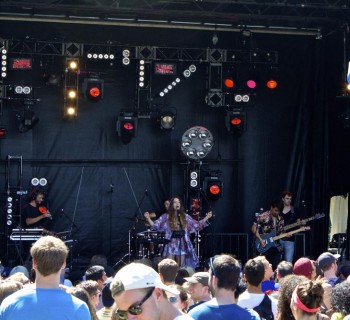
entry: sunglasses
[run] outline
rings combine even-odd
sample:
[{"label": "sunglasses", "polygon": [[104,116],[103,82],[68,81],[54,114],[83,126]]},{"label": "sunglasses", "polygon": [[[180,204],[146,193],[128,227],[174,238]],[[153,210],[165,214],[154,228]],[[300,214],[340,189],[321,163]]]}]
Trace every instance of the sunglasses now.
[{"label": "sunglasses", "polygon": [[214,275],[216,278],[216,273],[214,268],[213,266],[213,262],[215,259],[215,257],[211,257],[209,261],[209,265],[213,276]]},{"label": "sunglasses", "polygon": [[153,287],[144,297],[137,305],[134,305],[130,307],[126,311],[117,309],[116,312],[120,320],[126,320],[128,317],[127,313],[128,314],[129,313],[132,315],[139,315],[142,313],[142,309],[141,307],[144,302],[151,296],[155,288]]}]

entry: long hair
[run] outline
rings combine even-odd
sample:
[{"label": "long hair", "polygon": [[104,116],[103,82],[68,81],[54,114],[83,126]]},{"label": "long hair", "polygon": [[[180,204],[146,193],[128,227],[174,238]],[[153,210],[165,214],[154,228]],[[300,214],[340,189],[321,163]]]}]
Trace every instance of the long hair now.
[{"label": "long hair", "polygon": [[[183,230],[185,230],[187,225],[186,220],[186,214],[182,201],[179,197],[175,197],[170,200],[170,205],[168,211],[168,223],[171,230],[177,230],[179,225],[178,217],[177,213],[179,213],[180,217],[181,226]],[[178,199],[180,202],[180,208],[178,212],[173,208],[173,204],[175,199]]]}]

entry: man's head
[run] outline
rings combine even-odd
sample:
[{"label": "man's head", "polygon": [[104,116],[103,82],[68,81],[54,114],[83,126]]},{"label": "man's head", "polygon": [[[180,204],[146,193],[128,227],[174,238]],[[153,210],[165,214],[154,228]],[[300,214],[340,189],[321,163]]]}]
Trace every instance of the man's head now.
[{"label": "man's head", "polygon": [[90,297],[91,301],[95,308],[98,306],[99,302],[99,296],[101,293],[99,289],[98,288],[98,283],[95,281],[91,280],[87,280],[76,286],[79,287],[80,287],[86,290],[88,293]]},{"label": "man's head", "polygon": [[303,258],[299,258],[295,263],[293,268],[294,274],[298,275],[302,275],[308,278],[309,279],[314,280],[316,277],[316,269],[315,262],[305,257],[301,257]]},{"label": "man's head", "polygon": [[332,269],[333,269],[335,273],[337,269],[337,257],[332,254],[328,252],[324,252],[318,257],[317,262],[318,265],[322,272],[326,272]]},{"label": "man's head", "polygon": [[168,301],[164,290],[176,295],[180,293],[176,290],[171,288],[163,284],[158,273],[150,267],[137,263],[131,263],[120,270],[115,276],[111,284],[111,289],[112,295],[118,307],[117,311],[118,315],[121,320],[127,319],[129,315],[138,315],[137,319],[159,319],[161,314],[165,312],[166,305],[172,307]]},{"label": "man's head", "polygon": [[244,275],[245,279],[249,285],[256,287],[260,286],[262,281],[264,280],[265,271],[265,267],[263,263],[260,259],[251,259],[247,261],[244,267]]},{"label": "man's head", "polygon": [[235,291],[239,281],[241,268],[239,263],[236,259],[229,255],[223,255],[225,254],[210,259],[210,273],[211,277],[210,280],[210,284],[212,288],[214,293],[217,290],[223,289],[231,291]]},{"label": "man's head", "polygon": [[272,264],[267,260],[265,256],[258,256],[254,259],[261,261],[263,264],[265,269],[265,273],[264,280],[271,280],[269,279],[273,276],[274,272],[272,268]]},{"label": "man's head", "polygon": [[272,215],[272,216],[276,217],[278,216],[280,212],[279,205],[277,201],[273,201],[270,206],[270,211]]},{"label": "man's head", "polygon": [[184,278],[189,284],[189,293],[191,294],[191,298],[196,302],[202,301],[206,301],[210,299],[209,280],[210,276],[208,272],[197,272],[190,277],[186,277]]},{"label": "man's head", "polygon": [[52,236],[45,236],[36,241],[31,248],[30,252],[33,259],[33,267],[35,271],[45,277],[53,274],[60,273],[62,268],[65,268],[66,260],[68,253],[68,249],[64,242],[60,239]]},{"label": "man's head", "polygon": [[282,199],[283,205],[288,206],[292,205],[291,204],[292,199],[293,195],[292,192],[288,191],[284,191],[283,193],[282,191]]},{"label": "man's head", "polygon": [[102,290],[102,286],[104,282],[107,278],[106,273],[103,266],[96,265],[88,268],[85,273],[85,279],[88,280],[93,280],[97,282],[98,284],[99,290]]},{"label": "man's head", "polygon": [[293,274],[293,264],[287,261],[283,261],[279,263],[277,267],[277,278],[280,279],[288,275]]},{"label": "man's head", "polygon": [[179,269],[179,266],[176,261],[166,258],[161,261],[158,265],[158,271],[161,277],[163,283],[170,284],[176,283],[175,282],[176,275]]}]

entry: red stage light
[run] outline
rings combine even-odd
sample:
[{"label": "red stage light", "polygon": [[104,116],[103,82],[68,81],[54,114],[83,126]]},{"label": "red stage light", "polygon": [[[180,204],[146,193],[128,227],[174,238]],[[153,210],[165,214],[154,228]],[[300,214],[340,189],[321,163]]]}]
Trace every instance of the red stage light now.
[{"label": "red stage light", "polygon": [[269,89],[275,89],[277,86],[277,81],[276,81],[272,79],[268,81],[267,84],[266,84]]},{"label": "red stage light", "polygon": [[134,129],[134,125],[130,122],[126,122],[127,123],[124,123],[123,127],[125,128],[123,129],[130,131]]},{"label": "red stage light", "polygon": [[218,195],[220,193],[221,189],[219,185],[215,184],[214,184],[210,186],[209,189],[210,194],[214,195]]},{"label": "red stage light", "polygon": [[91,89],[90,87],[89,94],[92,96],[90,97],[97,98],[101,95],[101,90],[97,87],[92,87]]},{"label": "red stage light", "polygon": [[242,119],[238,118],[232,118],[231,120],[231,124],[235,126],[237,126],[241,124],[242,123]]},{"label": "red stage light", "polygon": [[224,79],[224,85],[227,87],[225,88],[229,88],[229,89],[234,87],[235,84],[232,78],[228,78]]},{"label": "red stage light", "polygon": [[256,86],[256,81],[251,79],[247,81],[247,85],[250,89],[254,89]]},{"label": "red stage light", "polygon": [[6,129],[4,128],[0,128],[0,138],[4,138],[6,135]]}]

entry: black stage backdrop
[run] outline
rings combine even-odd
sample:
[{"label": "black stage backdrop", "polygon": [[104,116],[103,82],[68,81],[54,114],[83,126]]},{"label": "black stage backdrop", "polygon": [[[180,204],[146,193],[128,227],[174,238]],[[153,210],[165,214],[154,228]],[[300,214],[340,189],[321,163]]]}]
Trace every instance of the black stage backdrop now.
[{"label": "black stage backdrop", "polygon": [[[224,180],[224,197],[210,204],[215,213],[209,232],[249,232],[254,213],[262,207],[267,209],[271,200],[280,198],[281,191],[288,189],[295,193],[295,203],[307,217],[324,211],[327,218],[313,223],[307,244],[307,254],[315,257],[327,247],[329,199],[331,194],[344,193],[349,190],[349,171],[345,162],[339,167],[337,154],[332,153],[332,187],[329,181],[330,146],[343,156],[346,151],[346,132],[341,130],[329,132],[329,117],[331,113],[331,128],[340,128],[336,98],[342,73],[342,35],[340,31],[318,41],[313,37],[290,35],[254,35],[257,47],[279,51],[279,87],[274,91],[267,91],[260,82],[255,95],[247,108],[247,129],[239,139],[226,131],[224,107],[212,108],[205,105],[207,64],[197,65],[197,71],[191,78],[183,82],[164,98],[166,105],[177,109],[176,128],[170,132],[159,131],[159,125],[148,119],[140,119],[136,136],[129,145],[123,145],[116,135],[116,119],[121,109],[132,106],[135,88],[136,65],[102,73],[105,80],[104,99],[97,103],[89,102],[80,96],[78,117],[72,121],[62,120],[62,87],[51,87],[42,83],[39,57],[34,57],[35,69],[28,73],[9,73],[8,83],[31,80],[41,101],[33,107],[41,122],[28,133],[18,133],[15,111],[19,106],[4,104],[2,121],[8,128],[8,137],[1,141],[1,158],[5,159],[7,155],[22,155],[24,160],[23,181],[24,190],[28,188],[31,177],[46,177],[50,183],[46,188],[48,205],[53,214],[52,229],[57,232],[69,231],[79,241],[74,251],[74,261],[84,269],[93,254],[102,253],[107,255],[112,265],[128,251],[128,230],[135,226],[129,218],[149,210],[161,213],[165,196],[184,194],[184,173],[187,161],[182,155],[179,147],[182,134],[191,126],[202,125],[211,131],[215,140],[215,145],[209,156],[203,161],[203,169],[221,169]],[[21,37],[19,30],[27,30],[27,34],[34,39],[59,39],[96,42],[112,40],[121,44],[190,47],[209,47],[212,33],[201,31],[170,30],[60,25],[32,23],[2,23],[0,27],[3,38]],[[219,33],[219,45],[224,48],[238,48],[242,45],[240,36],[234,33]],[[152,91],[156,93],[169,82],[168,78],[154,79]],[[142,224],[136,224],[137,231],[146,230]],[[179,62],[180,71],[189,64]],[[343,151],[336,148],[339,140]],[[3,214],[2,229],[6,228]]]}]

